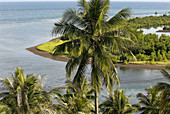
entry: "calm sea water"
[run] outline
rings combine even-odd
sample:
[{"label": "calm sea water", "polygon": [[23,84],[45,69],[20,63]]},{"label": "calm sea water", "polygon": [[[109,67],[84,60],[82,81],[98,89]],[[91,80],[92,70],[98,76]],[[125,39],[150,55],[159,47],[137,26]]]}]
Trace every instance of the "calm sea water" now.
[{"label": "calm sea water", "polygon": [[[23,68],[25,73],[33,73],[42,75],[46,74],[47,78],[45,86],[46,89],[49,90],[54,87],[59,86],[63,86],[65,81],[65,68],[66,62],[56,61],[36,55],[24,49],[48,41],[53,38],[51,36],[51,32],[54,22],[61,18],[63,13],[65,9],[69,8],[73,8],[77,9],[77,2],[32,2],[26,3],[19,2],[21,3],[0,3],[0,78],[9,77],[11,72],[13,72],[15,67],[19,67],[19,66]],[[121,83],[121,88],[126,89],[126,93],[129,94],[133,93],[132,102],[136,102],[135,95],[140,92],[144,92],[144,88],[148,87],[155,84],[159,81],[165,81],[164,77],[161,74],[159,70],[139,69],[130,68],[125,70],[118,68],[118,71]],[[157,11],[159,15],[166,14],[170,11],[170,2],[166,3],[155,3],[123,2],[111,2],[111,10],[109,15],[113,15],[122,9],[126,7],[130,7],[132,11],[132,17],[153,15]]]}]

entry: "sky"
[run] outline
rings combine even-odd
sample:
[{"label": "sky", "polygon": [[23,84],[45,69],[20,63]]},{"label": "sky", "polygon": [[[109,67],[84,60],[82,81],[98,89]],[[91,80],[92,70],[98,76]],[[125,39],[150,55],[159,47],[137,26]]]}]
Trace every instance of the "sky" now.
[{"label": "sky", "polygon": [[[32,2],[35,1],[78,1],[76,0],[0,0],[0,2],[24,2],[28,1]],[[170,0],[110,0],[113,1],[120,1],[118,2],[123,1],[129,2],[127,1],[136,2],[170,2]]]}]

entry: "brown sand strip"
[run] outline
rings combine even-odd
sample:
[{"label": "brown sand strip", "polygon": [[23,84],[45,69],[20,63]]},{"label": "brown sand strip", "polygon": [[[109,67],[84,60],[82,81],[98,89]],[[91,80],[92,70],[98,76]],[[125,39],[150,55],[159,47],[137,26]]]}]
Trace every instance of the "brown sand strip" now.
[{"label": "brown sand strip", "polygon": [[36,47],[38,46],[33,46],[35,47],[26,48],[26,50],[28,50],[37,55],[41,56],[55,60],[62,61],[68,61],[69,59],[69,58],[63,55],[61,56],[51,56],[53,55],[49,53],[41,50],[38,50]]},{"label": "brown sand strip", "polygon": [[158,32],[170,32],[170,30],[157,30],[159,31],[155,31]]},{"label": "brown sand strip", "polygon": [[[37,55],[52,59],[54,60],[63,61],[67,62],[69,59],[69,58],[63,55],[61,56],[53,56],[49,53],[41,50],[38,50],[36,47],[38,46],[33,46],[35,47],[25,48],[28,50]],[[157,70],[162,69],[166,66],[164,65],[156,65],[142,64],[128,64],[118,63],[116,64],[115,65],[115,66],[126,67],[140,68],[147,69],[159,69]],[[56,37],[55,39],[49,40],[51,41],[57,39]]]},{"label": "brown sand strip", "polygon": [[158,70],[166,68],[165,67],[165,65],[156,65],[142,64],[131,64],[133,63],[128,64],[119,63],[115,64],[115,66],[126,67],[138,68],[147,69],[154,69]]}]

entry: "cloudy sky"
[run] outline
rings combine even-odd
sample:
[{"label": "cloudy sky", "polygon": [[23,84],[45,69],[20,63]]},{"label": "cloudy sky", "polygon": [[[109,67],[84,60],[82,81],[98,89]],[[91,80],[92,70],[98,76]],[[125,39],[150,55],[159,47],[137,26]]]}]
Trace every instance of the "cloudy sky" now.
[{"label": "cloudy sky", "polygon": [[[35,1],[78,1],[76,0],[0,0],[0,2],[12,2],[21,1],[19,2],[23,1],[22,2],[28,1],[32,1],[30,2]],[[110,0],[113,1],[128,1],[139,2],[143,1],[141,2],[170,2],[170,0]]]}]

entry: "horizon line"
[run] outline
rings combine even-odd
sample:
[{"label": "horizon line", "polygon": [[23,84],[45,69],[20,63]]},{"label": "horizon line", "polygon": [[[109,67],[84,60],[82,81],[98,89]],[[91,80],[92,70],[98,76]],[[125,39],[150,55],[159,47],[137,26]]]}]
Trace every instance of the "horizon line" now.
[{"label": "horizon line", "polygon": [[[65,1],[62,0],[60,1],[0,1],[1,2],[78,2],[76,0],[72,1],[63,0]],[[170,1],[109,1],[112,2],[153,2],[151,3],[158,2],[170,2]]]}]

